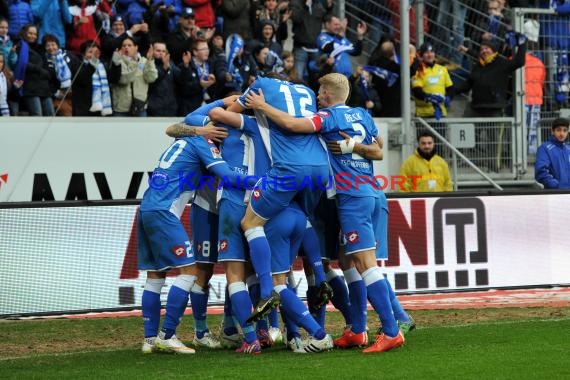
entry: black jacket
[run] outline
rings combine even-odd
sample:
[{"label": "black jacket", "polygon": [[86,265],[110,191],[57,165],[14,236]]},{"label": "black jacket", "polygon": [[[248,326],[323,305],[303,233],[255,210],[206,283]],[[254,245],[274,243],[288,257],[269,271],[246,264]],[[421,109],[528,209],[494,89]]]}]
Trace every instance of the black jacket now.
[{"label": "black jacket", "polygon": [[466,81],[455,88],[456,93],[466,92],[471,90],[471,107],[474,109],[502,109],[506,107],[511,73],[517,69],[524,66],[526,49],[526,44],[518,47],[517,52],[511,61],[499,55],[490,63],[483,66],[480,62],[474,66]]}]

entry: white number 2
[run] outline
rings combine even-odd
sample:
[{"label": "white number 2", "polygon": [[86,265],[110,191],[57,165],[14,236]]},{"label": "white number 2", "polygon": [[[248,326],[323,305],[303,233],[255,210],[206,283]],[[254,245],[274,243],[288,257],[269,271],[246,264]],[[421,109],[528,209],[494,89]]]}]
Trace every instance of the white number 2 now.
[{"label": "white number 2", "polygon": [[[360,132],[360,134],[356,134],[352,137],[357,143],[361,143],[363,142],[366,136],[366,131],[362,124],[358,123],[352,123],[352,127],[355,132]],[[363,157],[356,153],[352,153],[352,159],[363,159]]]}]

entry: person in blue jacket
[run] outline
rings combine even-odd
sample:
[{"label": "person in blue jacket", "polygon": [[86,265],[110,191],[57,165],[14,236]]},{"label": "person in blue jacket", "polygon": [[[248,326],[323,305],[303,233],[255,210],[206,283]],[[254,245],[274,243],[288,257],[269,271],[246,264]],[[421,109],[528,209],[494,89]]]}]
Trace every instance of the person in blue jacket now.
[{"label": "person in blue jacket", "polygon": [[563,118],[556,118],[552,125],[552,135],[550,139],[539,147],[537,152],[535,166],[535,179],[547,189],[570,189],[570,147],[566,142],[569,132],[570,120]]}]

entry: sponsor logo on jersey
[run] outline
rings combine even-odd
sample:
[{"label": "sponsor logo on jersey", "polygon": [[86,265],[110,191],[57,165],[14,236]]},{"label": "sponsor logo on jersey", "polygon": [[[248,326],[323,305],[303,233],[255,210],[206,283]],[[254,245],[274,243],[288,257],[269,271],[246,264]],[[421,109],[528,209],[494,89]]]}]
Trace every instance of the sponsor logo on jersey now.
[{"label": "sponsor logo on jersey", "polygon": [[226,239],[222,239],[219,243],[219,252],[226,252],[228,248],[229,245],[227,240]]},{"label": "sponsor logo on jersey", "polygon": [[175,246],[172,248],[172,252],[178,257],[183,257],[181,256],[185,255],[186,249],[184,245],[178,245],[180,246]]},{"label": "sponsor logo on jersey", "polygon": [[349,245],[350,244],[354,244],[358,243],[359,239],[359,236],[357,231],[353,231],[351,232],[347,232],[346,235],[346,239]]}]

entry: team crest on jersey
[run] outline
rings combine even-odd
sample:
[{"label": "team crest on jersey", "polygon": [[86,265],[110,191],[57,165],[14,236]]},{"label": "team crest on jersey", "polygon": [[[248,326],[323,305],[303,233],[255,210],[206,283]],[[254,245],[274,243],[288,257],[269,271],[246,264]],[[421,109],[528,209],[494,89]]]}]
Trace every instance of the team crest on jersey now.
[{"label": "team crest on jersey", "polygon": [[331,114],[330,112],[324,111],[318,111],[317,113],[321,118],[325,118],[330,116]]},{"label": "team crest on jersey", "polygon": [[178,257],[185,255],[186,249],[184,245],[178,245],[180,246],[175,246],[172,248],[172,252]]},{"label": "team crest on jersey", "polygon": [[222,158],[219,150],[217,147],[211,147],[210,149],[214,158]]},{"label": "team crest on jersey", "polygon": [[222,239],[219,243],[219,246],[218,251],[221,252],[226,252],[228,248],[229,245],[227,240],[226,239]]},{"label": "team crest on jersey", "polygon": [[354,244],[358,243],[359,239],[359,236],[357,231],[353,231],[351,232],[347,232],[346,235],[346,239],[349,245],[350,244]]},{"label": "team crest on jersey", "polygon": [[254,200],[258,200],[261,196],[261,190],[259,189],[254,189],[252,193],[252,197]]}]

